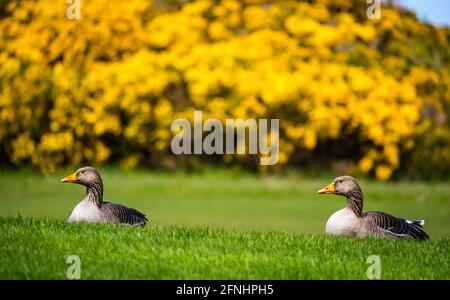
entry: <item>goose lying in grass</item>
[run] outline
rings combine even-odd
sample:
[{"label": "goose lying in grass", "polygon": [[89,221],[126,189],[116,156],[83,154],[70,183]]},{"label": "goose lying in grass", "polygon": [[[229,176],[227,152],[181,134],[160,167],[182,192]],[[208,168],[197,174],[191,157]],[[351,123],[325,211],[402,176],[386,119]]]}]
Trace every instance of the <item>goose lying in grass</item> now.
[{"label": "goose lying in grass", "polygon": [[334,213],[329,219],[326,225],[326,233],[334,235],[346,235],[362,237],[372,236],[377,237],[386,237],[400,239],[410,238],[411,239],[425,240],[430,237],[421,229],[425,222],[423,220],[415,221],[411,221],[407,219],[398,218],[386,213],[376,211],[368,212],[362,212],[363,206],[363,195],[360,186],[352,176],[342,176],[336,178],[330,185],[318,191],[319,194],[335,194],[347,197],[347,204],[345,208]]},{"label": "goose lying in grass", "polygon": [[132,208],[129,208],[119,204],[115,204],[103,201],[103,185],[102,180],[98,172],[93,167],[84,167],[79,169],[74,173],[61,180],[61,182],[68,183],[76,183],[86,186],[86,194],[84,198],[72,211],[67,220],[70,224],[72,222],[105,223],[135,225],[144,226],[147,221],[146,215]]}]

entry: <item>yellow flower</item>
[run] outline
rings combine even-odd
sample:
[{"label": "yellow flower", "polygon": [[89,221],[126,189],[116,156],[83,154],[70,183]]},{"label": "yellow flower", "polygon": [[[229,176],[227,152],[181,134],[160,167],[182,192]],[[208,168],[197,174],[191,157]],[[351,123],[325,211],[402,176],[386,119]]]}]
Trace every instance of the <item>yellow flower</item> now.
[{"label": "yellow flower", "polygon": [[126,170],[127,170],[135,168],[138,164],[140,160],[140,159],[139,155],[133,154],[134,155],[130,155],[123,159],[120,163],[120,167]]},{"label": "yellow flower", "polygon": [[214,21],[209,25],[208,30],[209,35],[212,39],[217,40],[223,39],[227,37],[231,34],[224,24],[220,22],[216,21]]},{"label": "yellow flower", "polygon": [[246,28],[251,30],[254,29],[261,27],[267,24],[268,19],[266,18],[268,17],[267,10],[265,9],[261,6],[249,6],[245,8],[244,13],[244,20]]},{"label": "yellow flower", "polygon": [[296,36],[300,36],[307,35],[319,32],[318,29],[320,28],[320,24],[317,22],[311,19],[305,19],[301,17],[293,15],[288,17],[285,22],[285,26],[287,30],[291,33]]},{"label": "yellow flower", "polygon": [[392,169],[385,165],[380,165],[382,166],[378,166],[375,170],[376,177],[381,180],[384,181],[388,180],[391,176],[392,173]]},{"label": "yellow flower", "polygon": [[367,173],[371,170],[373,166],[373,162],[372,159],[368,158],[369,157],[364,157],[359,161],[358,166],[362,173]]}]

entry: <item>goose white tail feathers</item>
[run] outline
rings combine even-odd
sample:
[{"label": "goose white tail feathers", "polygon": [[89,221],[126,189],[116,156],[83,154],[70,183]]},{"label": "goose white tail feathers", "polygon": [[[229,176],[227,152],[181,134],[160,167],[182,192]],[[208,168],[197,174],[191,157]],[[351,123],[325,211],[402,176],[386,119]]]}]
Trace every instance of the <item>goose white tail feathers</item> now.
[{"label": "goose white tail feathers", "polygon": [[[423,220],[418,220],[412,221],[408,219],[403,219],[407,224],[411,224],[422,227],[425,225],[425,221]],[[399,219],[401,219],[400,217]]]},{"label": "goose white tail feathers", "polygon": [[413,221],[413,224],[423,227],[425,225],[425,221],[423,220],[416,220],[418,221]]}]

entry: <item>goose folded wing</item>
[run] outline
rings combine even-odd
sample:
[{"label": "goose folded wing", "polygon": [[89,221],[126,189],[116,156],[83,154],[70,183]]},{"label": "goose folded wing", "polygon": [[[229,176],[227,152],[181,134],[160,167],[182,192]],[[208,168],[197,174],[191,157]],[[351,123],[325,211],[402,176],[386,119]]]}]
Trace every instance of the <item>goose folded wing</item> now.
[{"label": "goose folded wing", "polygon": [[424,240],[429,238],[427,234],[420,228],[420,226],[406,220],[408,219],[398,218],[386,213],[375,211],[371,212],[363,213],[363,217],[371,220],[381,230],[387,232],[400,238],[410,238]]},{"label": "goose folded wing", "polygon": [[144,226],[148,221],[145,215],[135,209],[126,207],[122,205],[108,202],[103,202],[102,206],[102,210],[106,219],[113,221],[123,224],[136,225]]}]

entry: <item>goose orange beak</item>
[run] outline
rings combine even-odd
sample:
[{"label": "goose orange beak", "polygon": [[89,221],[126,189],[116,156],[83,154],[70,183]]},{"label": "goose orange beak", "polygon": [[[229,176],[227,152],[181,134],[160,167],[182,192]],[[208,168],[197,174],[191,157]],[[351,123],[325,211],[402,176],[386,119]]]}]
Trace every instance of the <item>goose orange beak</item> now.
[{"label": "goose orange beak", "polygon": [[332,183],[322,189],[318,191],[318,194],[335,194],[335,188],[334,183]]},{"label": "goose orange beak", "polygon": [[66,183],[73,183],[77,182],[77,176],[76,172],[62,179],[61,182]]}]

